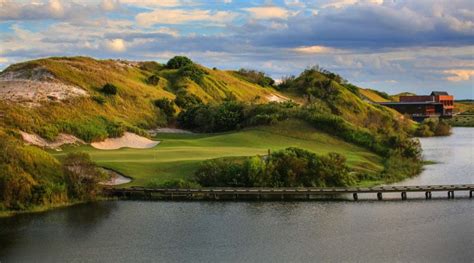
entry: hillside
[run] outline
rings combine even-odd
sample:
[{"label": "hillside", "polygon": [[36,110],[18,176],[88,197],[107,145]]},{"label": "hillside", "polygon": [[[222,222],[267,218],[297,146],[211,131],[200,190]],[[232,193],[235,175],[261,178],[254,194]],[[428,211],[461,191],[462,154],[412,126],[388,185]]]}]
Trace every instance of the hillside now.
[{"label": "hillside", "polygon": [[[172,100],[179,96],[184,98],[195,97],[204,102],[218,102],[228,98],[244,101],[266,102],[274,99],[276,92],[271,88],[265,88],[237,77],[231,72],[209,69],[199,66],[205,73],[199,84],[184,75],[177,69],[168,69],[163,65],[153,62],[133,62],[113,60],[100,60],[84,57],[62,57],[35,60],[12,65],[0,73],[0,112],[4,117],[0,122],[0,126],[19,128],[27,132],[36,133],[45,138],[51,140],[61,132],[71,133],[86,141],[95,141],[119,134],[121,130],[129,130],[135,132],[146,129],[167,125],[166,116],[152,103],[157,99],[167,98]],[[117,89],[117,95],[104,94],[101,90],[106,83],[114,85]],[[152,75],[158,80],[153,83],[148,81]]]}]

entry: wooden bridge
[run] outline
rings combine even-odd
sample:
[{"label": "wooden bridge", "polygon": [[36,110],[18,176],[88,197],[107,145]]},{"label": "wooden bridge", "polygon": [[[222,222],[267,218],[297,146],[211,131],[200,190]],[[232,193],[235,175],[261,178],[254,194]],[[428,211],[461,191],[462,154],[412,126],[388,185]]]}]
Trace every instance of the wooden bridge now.
[{"label": "wooden bridge", "polygon": [[443,192],[447,193],[447,198],[454,199],[456,192],[464,192],[469,194],[469,198],[473,198],[474,184],[463,184],[461,185],[436,185],[414,186],[382,186],[365,188],[361,187],[333,188],[211,188],[189,189],[171,189],[149,188],[138,187],[124,188],[104,188],[104,191],[107,196],[129,199],[168,200],[315,200],[323,198],[337,198],[344,194],[351,195],[354,200],[359,200],[359,194],[375,194],[378,200],[383,200],[383,194],[388,193],[399,193],[402,201],[408,199],[408,193],[414,193],[419,192],[424,193],[426,199],[432,199],[432,192]]}]

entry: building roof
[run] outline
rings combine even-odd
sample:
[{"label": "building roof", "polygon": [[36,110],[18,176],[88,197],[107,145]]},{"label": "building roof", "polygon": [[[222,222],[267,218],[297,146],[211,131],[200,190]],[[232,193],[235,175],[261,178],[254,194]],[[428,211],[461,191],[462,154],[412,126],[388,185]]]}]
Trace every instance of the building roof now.
[{"label": "building roof", "polygon": [[431,96],[436,96],[445,95],[449,95],[448,92],[444,91],[433,91],[431,94]]}]

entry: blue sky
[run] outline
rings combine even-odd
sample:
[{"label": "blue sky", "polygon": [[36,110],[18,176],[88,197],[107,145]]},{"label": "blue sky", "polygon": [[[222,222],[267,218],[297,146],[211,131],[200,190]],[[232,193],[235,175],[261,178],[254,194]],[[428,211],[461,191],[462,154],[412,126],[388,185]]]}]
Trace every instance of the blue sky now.
[{"label": "blue sky", "polygon": [[340,74],[356,85],[382,90],[391,93],[409,91],[421,94],[436,90],[445,90],[460,98],[474,98],[474,0],[321,0],[305,1],[301,0],[261,1],[214,0],[210,1],[190,0],[96,0],[0,0],[0,69],[16,62],[42,57],[84,55],[99,58],[119,58],[133,60],[153,60],[164,62],[174,55],[185,55],[206,66],[227,69],[250,68],[265,71],[276,79],[297,74],[309,66],[317,64]]}]

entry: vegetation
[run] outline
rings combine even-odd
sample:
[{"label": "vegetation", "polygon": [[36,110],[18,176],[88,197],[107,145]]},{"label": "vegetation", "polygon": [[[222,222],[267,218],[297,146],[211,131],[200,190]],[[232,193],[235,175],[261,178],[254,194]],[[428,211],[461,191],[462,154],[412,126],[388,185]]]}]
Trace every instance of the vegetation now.
[{"label": "vegetation", "polygon": [[169,120],[173,117],[176,112],[173,101],[170,101],[172,100],[166,98],[162,98],[154,101],[155,106],[161,109]]},{"label": "vegetation", "polygon": [[194,64],[192,60],[184,56],[176,56],[172,58],[167,62],[166,67],[170,69],[178,69],[182,68],[186,66],[192,65]]},{"label": "vegetation", "polygon": [[275,82],[272,78],[265,73],[264,72],[248,69],[243,69],[243,68],[235,72],[237,75],[252,83],[258,84],[259,85],[263,87],[270,87],[274,86]]},{"label": "vegetation", "polygon": [[100,189],[99,183],[107,179],[107,175],[100,170],[91,160],[89,154],[78,152],[80,153],[69,153],[63,161],[63,170],[68,191],[68,195],[71,199],[82,200],[94,200],[100,193],[101,187]]},{"label": "vegetation", "polygon": [[349,173],[349,169],[345,164],[345,159],[342,155],[335,153],[330,153],[325,156],[318,156],[311,152],[297,148],[288,148],[270,154],[263,157],[258,156],[244,159],[244,160],[224,158],[211,160],[203,162],[198,169],[195,174],[196,181],[203,186],[221,186],[244,187],[298,187],[302,186],[311,187],[342,186],[346,186],[355,184],[355,179],[354,175]]},{"label": "vegetation", "polygon": [[108,83],[104,85],[101,90],[104,94],[109,95],[116,95],[117,93],[117,87],[112,84]]},{"label": "vegetation", "polygon": [[437,120],[429,119],[425,119],[418,127],[415,132],[415,136],[420,137],[442,136],[446,136],[451,134],[451,127],[447,122],[442,119]]},{"label": "vegetation", "polygon": [[160,77],[154,74],[154,75],[149,76],[146,81],[147,84],[155,86],[159,84],[160,78]]},{"label": "vegetation", "polygon": [[84,172],[92,171],[96,169],[95,164],[91,162],[86,154],[80,155],[81,160],[86,160],[89,162],[75,162],[75,169],[71,169],[72,160],[79,155],[75,154],[67,157],[64,166],[48,153],[38,148],[30,146],[25,146],[14,137],[2,131],[0,131],[0,171],[0,211],[5,210],[27,210],[39,207],[51,206],[70,203],[76,201],[93,200],[97,195],[98,183],[99,178],[93,173],[87,173],[89,180],[84,180]]}]

